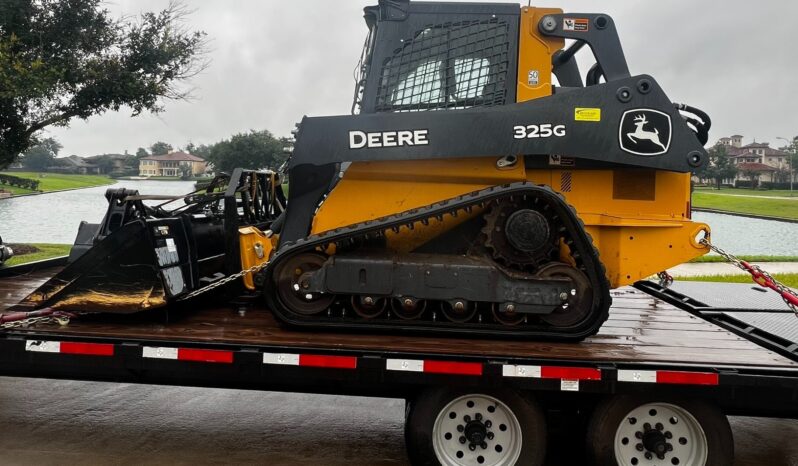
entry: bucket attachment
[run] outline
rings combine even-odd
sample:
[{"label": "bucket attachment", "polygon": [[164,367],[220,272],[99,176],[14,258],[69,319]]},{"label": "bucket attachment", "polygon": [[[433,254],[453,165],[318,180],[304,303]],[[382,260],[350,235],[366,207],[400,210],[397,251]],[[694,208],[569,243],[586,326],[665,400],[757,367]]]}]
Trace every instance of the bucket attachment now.
[{"label": "bucket attachment", "polygon": [[[207,188],[182,196],[139,195],[137,191],[110,188],[105,194],[110,206],[100,225],[82,224],[76,243],[76,250],[65,268],[20,302],[13,310],[51,308],[58,311],[99,312],[127,314],[164,306],[227,275],[240,271],[238,229],[247,226],[266,229],[285,206],[277,175],[271,172],[236,170],[232,176],[224,175],[215,178]],[[177,200],[183,200],[185,205],[168,210],[163,207]],[[143,204],[145,200],[167,201],[154,207]],[[87,241],[87,231],[94,233]]]}]

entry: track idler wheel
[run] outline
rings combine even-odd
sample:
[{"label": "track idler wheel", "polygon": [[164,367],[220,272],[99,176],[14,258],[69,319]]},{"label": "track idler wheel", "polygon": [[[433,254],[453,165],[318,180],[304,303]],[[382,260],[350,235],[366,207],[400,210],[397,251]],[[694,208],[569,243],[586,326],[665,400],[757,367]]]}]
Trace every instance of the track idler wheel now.
[{"label": "track idler wheel", "polygon": [[294,256],[279,266],[275,272],[276,292],[282,304],[295,313],[307,316],[318,314],[326,310],[331,306],[335,299],[335,295],[304,291],[308,287],[311,274],[320,269],[327,259],[324,255],[313,253],[305,253]]},{"label": "track idler wheel", "polygon": [[584,319],[591,309],[593,298],[593,292],[588,278],[584,273],[572,266],[562,263],[551,263],[541,268],[537,275],[540,278],[567,278],[571,280],[572,286],[567,296],[563,296],[563,304],[549,314],[541,316],[541,320],[555,327],[566,327],[577,324]]},{"label": "track idler wheel", "polygon": [[467,322],[475,316],[477,309],[476,303],[472,303],[464,300],[457,300],[452,302],[441,302],[441,308],[442,312],[447,319],[453,322],[462,323]]},{"label": "track idler wheel", "polygon": [[382,314],[387,305],[387,299],[383,298],[378,298],[371,296],[352,296],[351,301],[352,308],[357,315],[366,319],[370,319],[375,318]]},{"label": "track idler wheel", "polygon": [[523,322],[525,318],[524,314],[516,312],[511,308],[509,309],[504,304],[494,303],[492,306],[492,313],[495,320],[500,323],[505,325],[512,326],[517,325]]},{"label": "track idler wheel", "polygon": [[410,297],[401,297],[399,298],[395,298],[391,300],[391,305],[394,312],[399,318],[407,320],[413,320],[419,318],[424,312],[426,305],[426,301]]}]

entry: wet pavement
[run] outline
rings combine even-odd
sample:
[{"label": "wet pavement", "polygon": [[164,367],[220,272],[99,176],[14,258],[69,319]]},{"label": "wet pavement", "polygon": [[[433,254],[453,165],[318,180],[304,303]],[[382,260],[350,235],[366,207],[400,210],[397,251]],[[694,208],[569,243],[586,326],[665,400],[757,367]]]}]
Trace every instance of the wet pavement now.
[{"label": "wet pavement", "polygon": [[[403,440],[404,401],[399,400],[197,388],[9,378],[0,378],[0,462],[4,465],[32,465],[90,464],[94,465],[163,464],[190,465],[243,464],[296,465],[306,464],[333,465],[408,465]],[[798,465],[798,421],[754,418],[732,418],[738,460],[736,465]],[[571,457],[551,459],[550,465],[581,464],[580,460]]]}]

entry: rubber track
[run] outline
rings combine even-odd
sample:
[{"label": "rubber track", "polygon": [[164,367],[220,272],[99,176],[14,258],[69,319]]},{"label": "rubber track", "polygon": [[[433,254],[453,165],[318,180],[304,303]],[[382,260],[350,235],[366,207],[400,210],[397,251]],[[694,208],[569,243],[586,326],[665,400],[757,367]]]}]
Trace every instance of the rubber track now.
[{"label": "rubber track", "polygon": [[[264,271],[264,295],[275,316],[285,323],[292,325],[355,331],[404,331],[429,334],[457,334],[465,336],[510,337],[539,340],[578,341],[596,333],[607,318],[611,300],[604,267],[582,221],[578,217],[574,208],[566,203],[563,196],[547,186],[524,182],[517,182],[476,191],[426,206],[328,231],[281,245],[277,253]],[[544,198],[552,207],[564,225],[573,242],[570,247],[579,267],[588,277],[593,287],[594,308],[581,323],[567,328],[553,327],[543,324],[530,324],[524,323],[514,326],[492,323],[457,323],[446,321],[444,317],[438,320],[366,319],[358,317],[328,316],[325,312],[312,316],[305,316],[292,313],[280,303],[272,277],[273,272],[282,261],[300,253],[315,251],[317,247],[323,248],[330,244],[352,242],[363,239],[383,236],[386,230],[397,230],[403,227],[415,228],[418,223],[425,224],[429,219],[448,214],[455,215],[506,197],[526,195]]]}]

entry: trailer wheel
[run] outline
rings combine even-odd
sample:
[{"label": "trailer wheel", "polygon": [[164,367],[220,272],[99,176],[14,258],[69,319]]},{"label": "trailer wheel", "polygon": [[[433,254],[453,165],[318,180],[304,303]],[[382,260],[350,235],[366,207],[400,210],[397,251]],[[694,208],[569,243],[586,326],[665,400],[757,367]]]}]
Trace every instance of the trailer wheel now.
[{"label": "trailer wheel", "polygon": [[733,463],[733,438],[728,420],[718,408],[705,402],[694,400],[684,400],[656,399],[652,397],[615,396],[598,405],[590,421],[587,434],[588,448],[596,465],[615,464],[622,466],[669,465],[695,466],[725,466]]},{"label": "trailer wheel", "polygon": [[439,465],[510,466],[516,464],[536,466],[543,464],[545,452],[546,433],[543,413],[535,402],[509,390],[481,390],[474,392],[441,388],[425,391],[411,403],[407,411],[405,438],[409,457],[413,465]]}]

